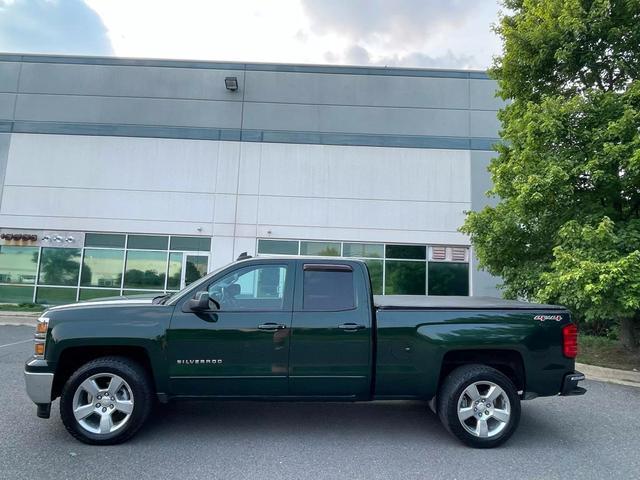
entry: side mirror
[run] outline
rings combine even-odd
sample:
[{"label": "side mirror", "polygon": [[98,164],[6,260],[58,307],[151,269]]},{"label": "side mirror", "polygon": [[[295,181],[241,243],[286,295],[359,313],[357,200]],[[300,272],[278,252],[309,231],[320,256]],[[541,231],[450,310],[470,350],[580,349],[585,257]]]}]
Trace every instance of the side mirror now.
[{"label": "side mirror", "polygon": [[206,291],[196,292],[195,298],[190,299],[186,302],[186,306],[189,311],[200,312],[204,311],[219,310],[220,306],[217,302],[209,297],[209,293]]}]

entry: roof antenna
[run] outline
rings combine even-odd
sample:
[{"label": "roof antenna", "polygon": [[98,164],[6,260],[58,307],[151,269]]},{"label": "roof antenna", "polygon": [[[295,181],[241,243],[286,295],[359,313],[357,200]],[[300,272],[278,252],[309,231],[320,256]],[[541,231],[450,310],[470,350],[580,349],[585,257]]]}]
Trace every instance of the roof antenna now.
[{"label": "roof antenna", "polygon": [[242,252],[238,257],[236,261],[244,260],[248,259],[253,258],[252,256],[248,255],[249,254],[245,251],[246,252]]}]

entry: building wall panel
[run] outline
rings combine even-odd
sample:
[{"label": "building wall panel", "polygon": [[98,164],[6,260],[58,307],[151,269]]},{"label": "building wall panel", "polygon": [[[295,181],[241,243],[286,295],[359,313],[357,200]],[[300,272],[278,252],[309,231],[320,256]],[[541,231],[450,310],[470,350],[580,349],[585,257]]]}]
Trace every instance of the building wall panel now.
[{"label": "building wall panel", "polygon": [[0,92],[17,92],[19,74],[20,68],[20,63],[16,62],[0,62]]},{"label": "building wall panel", "polygon": [[[241,101],[241,96],[228,91],[224,87],[224,77],[229,76],[236,76],[242,90],[244,72],[230,70],[131,66],[77,65],[46,63],[24,63],[20,83],[20,93],[40,93],[80,95],[137,97],[155,97],[160,98]],[[0,69],[0,83],[3,77]]]},{"label": "building wall panel", "polygon": [[463,110],[430,109],[313,105],[276,104],[270,103],[246,103],[245,107],[243,128],[253,129],[370,134],[393,135],[424,135],[469,137],[468,112]]},{"label": "building wall panel", "polygon": [[464,79],[415,77],[398,77],[367,75],[342,75],[282,72],[248,71],[246,75],[246,84],[245,101],[252,102],[298,103],[305,104],[408,107],[415,108],[442,108],[465,109],[469,107],[469,97],[468,80]]},{"label": "building wall panel", "polygon": [[20,94],[16,104],[15,120],[30,121],[69,122],[112,124],[128,124],[193,127],[239,128],[242,107],[240,103],[232,101],[213,101],[136,98],[62,95]]}]

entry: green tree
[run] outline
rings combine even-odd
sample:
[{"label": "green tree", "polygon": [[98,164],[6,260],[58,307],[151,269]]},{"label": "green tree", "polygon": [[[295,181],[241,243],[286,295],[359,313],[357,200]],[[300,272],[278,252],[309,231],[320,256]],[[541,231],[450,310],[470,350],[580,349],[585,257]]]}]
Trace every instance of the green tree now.
[{"label": "green tree", "polygon": [[489,167],[494,185],[489,195],[499,198],[497,205],[469,214],[462,230],[470,235],[481,266],[502,279],[506,296],[562,302],[587,321],[620,321],[621,340],[629,348],[638,348],[636,330],[640,318],[640,80],[640,0],[504,0],[508,13],[502,16],[495,30],[503,39],[503,53],[495,61],[490,73],[498,82],[500,96],[508,102],[500,112],[502,142],[497,147],[498,154]]}]

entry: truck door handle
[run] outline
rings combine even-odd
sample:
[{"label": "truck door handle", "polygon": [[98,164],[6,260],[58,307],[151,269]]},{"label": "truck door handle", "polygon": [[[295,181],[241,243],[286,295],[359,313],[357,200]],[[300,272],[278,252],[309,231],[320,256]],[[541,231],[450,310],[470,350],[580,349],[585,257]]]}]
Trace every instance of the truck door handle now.
[{"label": "truck door handle", "polygon": [[352,323],[346,323],[338,326],[340,329],[346,331],[356,331],[361,330],[366,328],[365,325]]},{"label": "truck door handle", "polygon": [[269,331],[273,331],[283,329],[287,328],[286,327],[285,325],[269,322],[270,323],[260,324],[258,327],[259,329]]}]

